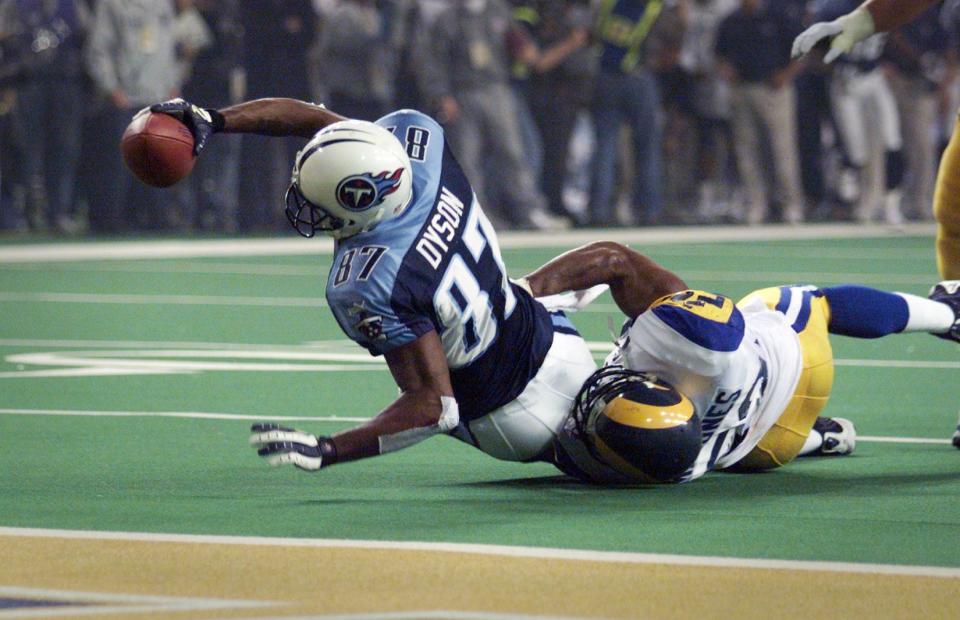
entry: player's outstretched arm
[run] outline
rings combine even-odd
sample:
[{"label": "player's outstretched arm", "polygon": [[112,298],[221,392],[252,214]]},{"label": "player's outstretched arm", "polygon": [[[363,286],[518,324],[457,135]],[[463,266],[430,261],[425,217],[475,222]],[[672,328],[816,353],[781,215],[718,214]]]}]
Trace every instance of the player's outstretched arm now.
[{"label": "player's outstretched arm", "polygon": [[198,155],[212,134],[221,132],[232,133],[250,133],[273,136],[298,136],[306,138],[312,137],[318,130],[346,118],[328,110],[324,106],[288,98],[268,98],[253,100],[218,110],[200,107],[180,98],[149,106],[150,111],[171,114],[187,125],[194,137],[194,153]]},{"label": "player's outstretched arm", "polygon": [[409,344],[387,352],[384,357],[401,392],[400,397],[369,422],[329,437],[316,437],[308,433],[272,425],[256,424],[251,427],[250,444],[273,466],[292,464],[304,470],[314,471],[335,463],[375,456],[407,447],[434,435],[452,430],[459,422],[459,412],[450,381],[448,366],[438,334],[431,331]]},{"label": "player's outstretched arm", "polygon": [[876,32],[888,31],[910,22],[919,14],[940,0],[868,0],[853,11],[832,21],[815,23],[798,35],[793,44],[792,54],[795,58],[806,54],[823,40],[830,40],[829,50],[823,59],[828,64],[842,54],[848,52],[856,43],[867,38]]},{"label": "player's outstretched arm", "polygon": [[608,284],[618,306],[628,317],[633,318],[643,312],[656,300],[666,295],[687,289],[686,284],[679,277],[642,254],[621,244],[607,241],[592,243],[570,251],[557,257],[524,278],[534,296],[540,297],[572,290],[582,290],[601,284]]},{"label": "player's outstretched arm", "polygon": [[936,4],[942,0],[869,0],[861,6],[870,11],[877,32],[886,32],[906,24],[910,22],[928,8]]},{"label": "player's outstretched arm", "polygon": [[251,133],[274,136],[297,136],[309,138],[322,128],[347,118],[327,109],[322,105],[286,98],[264,98],[241,103],[218,111],[224,116],[224,133]]}]

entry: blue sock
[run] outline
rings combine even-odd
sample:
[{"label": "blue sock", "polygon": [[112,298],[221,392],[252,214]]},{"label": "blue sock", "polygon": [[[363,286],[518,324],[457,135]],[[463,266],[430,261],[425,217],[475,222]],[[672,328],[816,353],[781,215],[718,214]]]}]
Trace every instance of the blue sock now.
[{"label": "blue sock", "polygon": [[831,310],[830,333],[860,338],[878,338],[889,334],[901,332],[907,325],[909,318],[909,309],[906,300],[900,295],[858,285],[842,285],[820,289],[828,300]]}]

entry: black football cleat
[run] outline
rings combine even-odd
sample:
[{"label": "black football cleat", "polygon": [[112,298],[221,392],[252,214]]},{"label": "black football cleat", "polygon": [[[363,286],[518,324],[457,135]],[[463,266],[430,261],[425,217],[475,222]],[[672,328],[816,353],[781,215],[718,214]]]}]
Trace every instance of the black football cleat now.
[{"label": "black football cleat", "polygon": [[946,280],[938,283],[932,287],[928,297],[932,300],[947,304],[953,311],[955,321],[948,331],[941,333],[933,334],[939,337],[960,343],[960,280]]},{"label": "black football cleat", "polygon": [[856,432],[852,421],[842,418],[818,417],[814,423],[813,430],[819,432],[823,439],[820,448],[810,455],[827,456],[841,456],[850,454],[854,451],[856,443]]}]

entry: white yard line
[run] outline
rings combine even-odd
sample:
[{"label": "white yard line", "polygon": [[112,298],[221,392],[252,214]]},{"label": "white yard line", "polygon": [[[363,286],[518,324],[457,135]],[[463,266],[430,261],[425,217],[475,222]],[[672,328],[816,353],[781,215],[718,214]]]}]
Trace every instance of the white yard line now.
[{"label": "white yard line", "polygon": [[833,363],[837,366],[864,367],[891,368],[937,369],[960,369],[960,361],[937,361],[915,360],[877,360],[855,359],[836,359]]},{"label": "white yard line", "polygon": [[[767,272],[734,270],[722,271],[684,270],[684,278],[689,282],[705,281],[726,282],[753,282],[769,285],[805,283],[809,281],[822,286],[831,284],[851,282],[889,287],[901,285],[917,285],[927,287],[936,278],[930,273],[896,274],[891,273],[823,272],[798,271],[794,272]],[[174,275],[261,276],[269,277],[308,278],[319,283],[325,281],[328,274],[328,269],[298,266],[207,264],[193,263],[188,266],[155,263],[117,264],[100,262],[86,265],[65,264],[59,271],[98,274],[107,272],[122,273],[148,273]],[[48,263],[0,264],[0,270],[12,271],[49,272],[51,268]],[[508,266],[511,277],[518,277],[539,268],[540,264],[520,264],[512,263]],[[932,259],[928,256],[926,261],[932,265]],[[903,258],[896,258],[897,263],[903,262]]]},{"label": "white yard line", "polygon": [[321,297],[269,297],[235,296],[183,295],[159,295],[84,293],[38,292],[0,292],[0,302],[26,302],[102,304],[143,305],[198,305],[231,306],[282,307],[308,307],[317,308],[327,307],[326,301]]},{"label": "white yard line", "polygon": [[205,412],[169,412],[119,411],[70,410],[58,409],[36,409],[0,408],[0,415],[47,416],[88,417],[160,418],[203,419],[219,420],[256,421],[278,422],[283,421],[336,422],[346,422],[359,423],[367,421],[371,418],[328,416],[294,416],[252,415]]},{"label": "white yard line", "polygon": [[[327,416],[287,416],[207,412],[135,411],[114,411],[17,408],[0,408],[0,416],[40,416],[134,418],[170,418],[262,422],[283,422],[288,421],[309,422],[362,423],[371,419],[364,417]],[[858,436],[856,441],[884,443],[947,445],[951,443],[951,439],[906,437],[874,436]]]},{"label": "white yard line", "polygon": [[[770,286],[812,283],[819,286],[842,283],[874,284],[889,287],[900,285],[920,285],[928,287],[937,281],[937,276],[932,271],[928,273],[907,274],[838,272],[827,273],[807,271],[791,272],[768,272],[732,270],[726,271],[712,271],[684,270],[682,276],[688,283],[694,281],[749,282],[755,282]],[[933,264],[931,255],[930,260],[931,269]]]},{"label": "white yard line", "polygon": [[[109,358],[97,364],[118,364],[114,358],[144,358],[174,358],[186,360],[191,358],[254,359],[285,361],[325,361],[356,362],[358,370],[383,365],[382,358],[372,357],[345,340],[320,341],[298,344],[269,344],[180,341],[143,341],[76,339],[0,338],[0,347],[55,349],[95,349],[81,355]],[[948,370],[960,369],[960,361],[947,360],[847,359],[835,359],[835,366]],[[56,366],[74,354],[60,354],[56,350],[5,355],[4,359],[11,363],[27,360],[32,364]],[[612,350],[612,343],[604,341],[588,341],[587,345],[597,359],[601,359]],[[24,376],[26,371],[0,371],[13,377],[20,373]],[[267,365],[260,370],[278,370],[277,365]],[[149,361],[140,361],[135,364],[144,367]],[[301,365],[292,370],[310,370]],[[95,350],[116,348],[116,352]],[[226,369],[236,368],[235,364]]]},{"label": "white yard line", "polygon": [[[36,292],[0,291],[0,303],[112,304],[129,305],[179,305],[269,307],[294,307],[323,308],[328,306],[321,292],[315,297],[230,296],[175,294],[73,293],[44,291]],[[928,277],[920,275],[899,276],[892,278],[886,276],[850,274],[850,278],[837,274],[834,283],[857,282],[863,284],[895,284],[907,284],[926,287],[932,280]],[[580,313],[622,315],[618,307],[612,303],[596,302],[579,311]],[[717,273],[706,279],[737,281],[750,280],[758,276],[740,275],[731,273],[721,277]],[[806,279],[801,277],[792,279],[758,279],[769,284],[775,282],[800,284]],[[830,284],[826,279],[821,279],[817,284]]]},{"label": "white yard line", "polygon": [[327,277],[328,269],[322,266],[310,266],[267,264],[235,263],[214,263],[194,262],[184,263],[154,262],[124,262],[112,263],[103,261],[70,263],[64,262],[52,267],[50,263],[0,263],[0,268],[7,271],[22,272],[79,272],[102,273],[108,272],[119,273],[193,274],[211,275],[260,275],[274,277],[282,276],[301,277]]},{"label": "white yard line", "polygon": [[[858,247],[840,247],[836,246],[811,248],[805,245],[778,245],[762,249],[764,254],[775,254],[777,258],[793,258],[806,261],[823,259],[841,261],[857,260],[864,261],[893,261],[901,264],[905,261],[917,261],[932,262],[933,257],[929,246],[903,248],[893,247],[872,248]],[[756,245],[732,244],[679,244],[675,246],[661,246],[651,250],[651,254],[658,256],[681,257],[713,257],[758,259],[758,249]]]},{"label": "white yard line", "polygon": [[[837,224],[815,224],[799,226],[776,225],[749,227],[728,226],[705,227],[668,227],[571,231],[566,233],[507,232],[498,235],[502,248],[568,248],[601,239],[617,241],[638,246],[655,244],[702,243],[733,241],[789,241],[809,239],[888,237],[895,238],[905,235],[934,235],[935,225],[928,223],[910,223],[899,231],[883,225]],[[131,241],[11,245],[0,246],[0,263],[49,262],[104,260],[190,258],[200,257],[330,255],[333,248],[332,240],[325,238],[303,239],[292,236],[270,239]]]},{"label": "white yard line", "polygon": [[[362,350],[346,339],[326,341],[320,341],[298,344],[263,344],[184,341],[158,341],[71,339],[0,338],[0,346],[17,347],[93,348],[114,348],[123,349],[128,348],[139,349],[143,348],[158,349],[200,349],[250,351],[317,351],[334,350],[355,353]],[[377,359],[364,353],[365,360],[372,361]]]},{"label": "white yard line", "polygon": [[0,263],[97,261],[104,260],[192,258],[209,257],[318,255],[328,255],[332,253],[333,244],[331,239],[319,238],[309,240],[292,237],[270,239],[130,241],[63,243],[0,246]]},{"label": "white yard line", "polygon": [[918,438],[904,437],[873,436],[857,436],[856,441],[861,442],[894,443],[913,444],[948,445],[952,443],[951,439]]},{"label": "white yard line", "polygon": [[952,567],[808,561],[644,553],[460,543],[334,539],[194,535],[180,534],[0,527],[0,536],[81,540],[99,540],[191,544],[203,544],[272,547],[365,549],[472,554],[476,555],[631,564],[671,565],[704,567],[804,571],[859,574],[912,576],[960,579],[960,568]]}]

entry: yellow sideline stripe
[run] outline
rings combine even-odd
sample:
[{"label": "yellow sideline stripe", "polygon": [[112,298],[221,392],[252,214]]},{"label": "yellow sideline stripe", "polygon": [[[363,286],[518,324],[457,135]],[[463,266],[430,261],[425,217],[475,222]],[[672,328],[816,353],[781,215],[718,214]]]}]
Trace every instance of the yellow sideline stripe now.
[{"label": "yellow sideline stripe", "polygon": [[[711,558],[476,545],[172,535],[0,528],[0,584],[15,587],[143,596],[169,596],[277,604],[267,609],[231,609],[230,617],[324,616],[450,610],[450,617],[476,617],[476,613],[544,615],[567,618],[708,617],[768,618],[801,615],[809,617],[960,617],[960,569]],[[223,618],[224,613],[192,612],[191,618]],[[175,617],[170,613],[151,613],[150,618]]]},{"label": "yellow sideline stripe", "polygon": [[443,552],[539,559],[644,564],[674,564],[684,566],[700,566],[820,571],[830,572],[922,576],[953,579],[960,579],[960,567],[954,567],[790,560],[604,551],[579,549],[467,543],[275,537],[257,536],[204,535],[188,534],[87,530],[9,527],[0,526],[0,537],[23,538],[45,538],[110,541],[151,542],[269,547],[332,548]]}]

